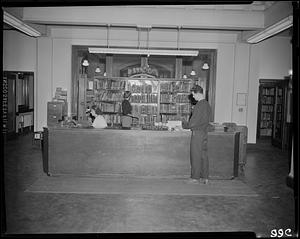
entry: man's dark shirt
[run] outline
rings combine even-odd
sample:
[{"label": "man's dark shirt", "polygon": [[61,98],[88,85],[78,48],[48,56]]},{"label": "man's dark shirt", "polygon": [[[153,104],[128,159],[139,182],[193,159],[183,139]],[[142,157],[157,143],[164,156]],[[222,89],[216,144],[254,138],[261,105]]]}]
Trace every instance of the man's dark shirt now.
[{"label": "man's dark shirt", "polygon": [[189,128],[192,130],[200,130],[206,132],[208,131],[209,123],[211,120],[211,108],[208,102],[204,99],[199,101],[198,101],[193,110],[192,116],[189,121]]}]

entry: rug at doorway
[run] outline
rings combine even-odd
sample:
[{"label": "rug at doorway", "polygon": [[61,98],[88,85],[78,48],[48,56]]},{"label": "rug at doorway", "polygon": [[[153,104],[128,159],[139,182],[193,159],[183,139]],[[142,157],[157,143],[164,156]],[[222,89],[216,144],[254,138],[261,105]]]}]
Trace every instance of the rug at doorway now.
[{"label": "rug at doorway", "polygon": [[211,196],[259,196],[250,187],[238,179],[230,180],[210,180],[209,184],[187,184],[185,179],[148,178],[143,178],[103,177],[86,177],[64,176],[55,176],[49,177],[45,176],[38,179],[24,191],[26,192],[39,193],[63,193],[86,194],[140,194],[163,195],[188,195]]}]

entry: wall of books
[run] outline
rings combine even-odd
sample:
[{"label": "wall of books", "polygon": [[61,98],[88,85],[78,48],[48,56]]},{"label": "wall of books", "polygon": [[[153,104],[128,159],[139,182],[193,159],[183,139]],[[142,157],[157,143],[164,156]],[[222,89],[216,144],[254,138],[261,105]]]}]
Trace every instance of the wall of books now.
[{"label": "wall of books", "polygon": [[261,107],[260,126],[260,136],[271,136],[272,134],[273,121],[274,113],[275,96],[275,92],[276,88],[274,87],[264,87],[262,88],[261,97]]},{"label": "wall of books", "polygon": [[142,78],[114,77],[95,77],[93,80],[93,86],[88,86],[86,96],[86,102],[87,106],[96,105],[101,109],[107,121],[110,126],[119,125],[121,122],[122,111],[121,106],[124,92],[127,90],[131,92],[131,97],[130,102],[132,106],[132,115],[137,117],[133,119],[133,126],[138,127],[149,125],[154,125],[155,122],[167,123],[168,120],[188,120],[190,115],[191,109],[189,98],[190,90],[193,84],[193,81],[189,79],[175,80],[176,79]]}]

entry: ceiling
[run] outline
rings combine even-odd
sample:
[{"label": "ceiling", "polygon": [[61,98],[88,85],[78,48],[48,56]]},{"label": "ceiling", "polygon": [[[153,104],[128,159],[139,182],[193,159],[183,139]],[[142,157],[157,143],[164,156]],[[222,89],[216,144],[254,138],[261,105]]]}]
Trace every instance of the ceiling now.
[{"label": "ceiling", "polygon": [[[4,10],[39,30],[48,26],[98,26],[105,26],[105,24],[112,24],[114,27],[114,21],[118,24],[122,24],[122,21],[128,19],[129,23],[125,22],[123,26],[137,27],[136,21],[141,19],[146,23],[153,23],[152,28],[160,25],[155,25],[155,20],[157,24],[161,24],[161,26],[173,28],[182,23],[187,28],[194,29],[219,30],[256,31],[262,29],[267,22],[276,22],[280,17],[281,12],[287,13],[279,7],[279,1],[254,1],[250,4],[228,4],[224,5],[220,4],[212,5],[136,5],[92,7],[85,6],[81,7],[66,7],[42,8],[38,7],[20,8],[4,8]],[[164,11],[164,15],[158,15],[157,20],[152,17],[142,13],[155,13]],[[140,15],[134,19],[132,16],[122,15],[127,11],[131,11],[130,13],[137,11]],[[165,14],[166,11],[170,11],[170,15],[175,12],[178,21],[173,23],[173,19]],[[288,29],[280,33],[281,36],[290,36],[292,32]],[[12,30],[12,27],[4,23],[3,30]],[[190,16],[190,21],[186,18]],[[108,15],[105,16],[106,11]]]}]

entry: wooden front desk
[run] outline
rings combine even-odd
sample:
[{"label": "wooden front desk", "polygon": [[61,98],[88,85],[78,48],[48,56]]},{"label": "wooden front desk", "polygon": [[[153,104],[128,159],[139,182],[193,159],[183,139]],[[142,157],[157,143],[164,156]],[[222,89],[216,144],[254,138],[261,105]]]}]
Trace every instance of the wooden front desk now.
[{"label": "wooden front desk", "polygon": [[[44,128],[43,156],[44,170],[48,175],[64,174],[93,176],[102,175],[146,176],[169,177],[185,177],[190,175],[190,143],[191,131],[158,131],[136,130],[97,129],[57,128]],[[208,152],[211,178],[228,179],[238,176],[239,138],[239,132],[209,132],[208,141]]]}]

